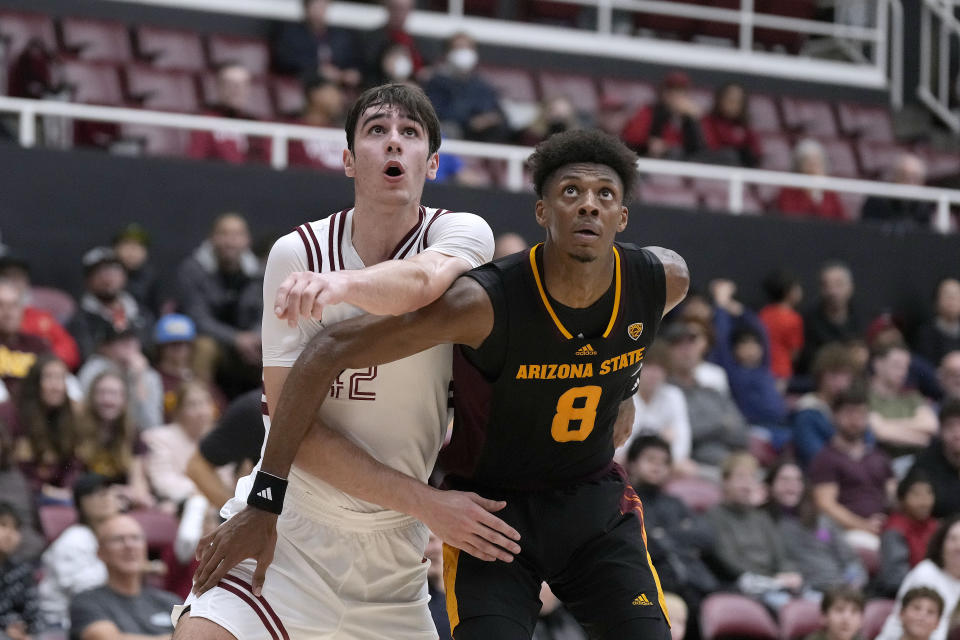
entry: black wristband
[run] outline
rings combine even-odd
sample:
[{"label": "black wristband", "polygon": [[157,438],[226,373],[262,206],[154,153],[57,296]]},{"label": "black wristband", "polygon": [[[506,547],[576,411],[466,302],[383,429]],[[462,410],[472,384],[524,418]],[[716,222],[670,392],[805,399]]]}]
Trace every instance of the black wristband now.
[{"label": "black wristband", "polygon": [[287,480],[259,470],[255,477],[253,488],[248,495],[247,504],[251,506],[277,515],[281,514],[286,489],[288,484]]}]

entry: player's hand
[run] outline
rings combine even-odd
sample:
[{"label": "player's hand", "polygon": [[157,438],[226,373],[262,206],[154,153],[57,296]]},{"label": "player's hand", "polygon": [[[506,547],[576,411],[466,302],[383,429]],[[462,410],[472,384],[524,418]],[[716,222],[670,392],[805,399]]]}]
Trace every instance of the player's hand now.
[{"label": "player's hand", "polygon": [[240,562],[247,558],[253,558],[256,562],[256,568],[252,580],[252,591],[255,596],[260,596],[267,568],[273,559],[277,536],[276,529],[277,515],[252,507],[246,508],[219,526],[211,533],[200,540],[197,549],[198,566],[193,578],[193,590],[198,596],[217,585],[223,576]]},{"label": "player's hand", "polygon": [[311,317],[319,322],[322,318],[322,311],[325,306],[343,302],[346,294],[347,284],[343,274],[320,274],[312,272],[296,272],[287,276],[278,289],[274,303],[274,312],[279,319],[285,319],[291,328],[295,327],[300,317]]},{"label": "player's hand", "polygon": [[506,506],[506,502],[489,500],[474,493],[431,490],[428,500],[419,513],[413,515],[422,521],[441,539],[447,544],[460,549],[481,560],[512,562],[514,554],[520,553],[520,547],[516,542],[521,536],[515,529],[493,514]]}]

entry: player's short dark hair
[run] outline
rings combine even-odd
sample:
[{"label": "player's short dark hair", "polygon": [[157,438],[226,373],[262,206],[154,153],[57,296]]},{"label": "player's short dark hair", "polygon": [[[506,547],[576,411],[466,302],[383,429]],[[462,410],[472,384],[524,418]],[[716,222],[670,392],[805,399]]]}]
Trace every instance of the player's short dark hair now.
[{"label": "player's short dark hair", "polygon": [[370,107],[394,107],[419,124],[425,129],[428,136],[430,156],[439,149],[441,142],[440,123],[434,107],[421,88],[402,83],[391,83],[370,88],[361,94],[351,108],[347,116],[345,127],[347,146],[352,154],[354,150],[355,131],[360,117]]},{"label": "player's short dark hair", "polygon": [[623,185],[623,194],[622,201],[626,203],[633,191],[637,178],[637,155],[622,143],[618,138],[596,129],[574,129],[554,134],[539,144],[529,158],[528,162],[533,174],[533,183],[537,197],[542,197],[544,186],[556,171],[569,164],[590,163],[608,166],[619,176]]},{"label": "player's short dark hair", "polygon": [[19,530],[22,525],[21,517],[12,504],[4,501],[0,501],[0,519],[6,517],[12,520],[15,528]]},{"label": "player's short dark hair", "polygon": [[913,467],[897,485],[896,494],[898,500],[903,501],[905,497],[912,487],[917,484],[929,484],[933,490],[934,486],[931,477],[924,469],[917,467]]},{"label": "player's short dark hair", "polygon": [[944,567],[944,546],[946,538],[951,528],[960,522],[960,514],[955,514],[942,521],[939,527],[931,537],[928,543],[926,558],[932,561],[943,570]]},{"label": "player's short dark hair", "polygon": [[867,390],[864,384],[856,381],[850,388],[841,392],[834,398],[831,409],[835,412],[847,406],[862,406],[870,404]]},{"label": "player's short dark hair", "polygon": [[862,613],[865,608],[865,595],[859,590],[849,586],[842,586],[830,589],[825,593],[821,602],[821,613],[826,614],[835,604],[844,603],[849,603],[853,605]]},{"label": "player's short dark hair", "polygon": [[769,301],[774,302],[780,302],[785,299],[793,287],[798,286],[800,282],[799,278],[791,272],[785,269],[777,269],[766,276],[762,282],[762,288]]},{"label": "player's short dark hair", "polygon": [[939,423],[941,427],[949,420],[960,419],[960,399],[956,398],[949,398],[944,401],[939,412]]},{"label": "player's short dark hair", "polygon": [[649,434],[645,435],[641,435],[634,439],[627,451],[627,461],[631,463],[638,459],[642,453],[648,449],[657,448],[666,452],[668,459],[672,459],[670,445],[661,437],[655,434]]},{"label": "player's short dark hair", "polygon": [[942,615],[945,607],[944,599],[937,591],[929,587],[922,586],[909,589],[903,596],[901,600],[901,611],[909,605],[912,601],[920,599],[928,599],[934,602],[938,607],[938,617]]}]

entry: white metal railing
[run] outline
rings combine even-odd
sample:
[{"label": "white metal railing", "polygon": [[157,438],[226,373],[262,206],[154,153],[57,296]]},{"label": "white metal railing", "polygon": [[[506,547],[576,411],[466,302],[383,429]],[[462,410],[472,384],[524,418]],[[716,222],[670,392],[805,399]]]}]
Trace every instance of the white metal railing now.
[{"label": "white metal railing", "polygon": [[960,23],[954,14],[954,3],[947,0],[923,0],[921,10],[920,77],[916,95],[931,111],[955,132],[960,132],[960,110],[950,110],[951,92],[960,91],[960,78],[950,78],[949,54],[951,43],[960,47]]},{"label": "white metal railing", "polygon": [[[449,0],[447,12],[413,11],[405,27],[412,35],[431,38],[443,38],[464,29],[479,42],[487,44],[629,60],[637,60],[661,64],[668,60],[674,66],[722,70],[831,84],[890,90],[891,104],[898,109],[902,104],[902,0],[876,0],[873,27],[862,27],[793,18],[754,12],[754,0],[741,0],[741,9],[728,9],[657,0],[557,0],[596,9],[598,18],[595,31],[466,16],[463,12],[463,0]],[[710,20],[739,26],[738,46],[734,49],[706,44],[692,44],[613,33],[614,12],[629,11]],[[849,45],[844,49],[854,54],[852,63],[752,50],[755,28],[775,29],[831,38]],[[303,19],[301,0],[113,0],[290,21]],[[383,7],[351,2],[332,2],[328,12],[328,22],[334,25],[363,30],[377,28],[385,22]],[[862,57],[861,45],[869,45],[870,58]]]},{"label": "white metal railing", "polygon": [[[344,130],[152,111],[4,97],[0,96],[0,113],[14,113],[19,115],[19,141],[23,147],[34,147],[37,142],[36,116],[55,116],[67,118],[194,130],[222,132],[269,138],[271,142],[271,165],[278,170],[288,165],[288,142],[292,140],[318,140],[346,144]],[[638,168],[642,173],[671,175],[725,181],[728,185],[728,208],[732,214],[741,214],[744,209],[744,186],[748,184],[797,187],[931,202],[937,205],[933,228],[945,233],[951,230],[950,207],[960,205],[960,190],[904,185],[872,181],[827,177],[817,177],[785,172],[643,158],[638,161]],[[533,149],[526,147],[455,140],[444,140],[442,149],[443,153],[507,162],[506,189],[513,191],[525,190],[524,164]]]}]

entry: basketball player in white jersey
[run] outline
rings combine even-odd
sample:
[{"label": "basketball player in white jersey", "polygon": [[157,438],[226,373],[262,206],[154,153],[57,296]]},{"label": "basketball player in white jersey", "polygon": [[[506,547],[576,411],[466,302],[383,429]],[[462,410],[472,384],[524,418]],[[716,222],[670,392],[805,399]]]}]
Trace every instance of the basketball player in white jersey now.
[{"label": "basketball player in white jersey", "polygon": [[[175,640],[342,640],[435,640],[436,634],[429,612],[424,555],[429,525],[439,536],[484,560],[511,560],[518,533],[491,513],[504,505],[469,493],[437,491],[425,486],[445,433],[452,350],[446,345],[381,367],[343,371],[331,388],[316,391],[330,396],[318,418],[324,427],[303,442],[298,456],[336,468],[338,479],[365,468],[384,477],[374,491],[354,489],[348,481],[331,484],[294,467],[286,481],[259,467],[238,483],[235,497],[221,511],[228,521],[201,543],[202,561],[195,578],[194,593],[175,612]],[[265,272],[263,333],[266,449],[270,447],[269,418],[288,372],[312,336],[325,326],[362,313],[400,314],[436,299],[460,274],[491,259],[494,239],[486,222],[474,215],[420,206],[424,178],[435,176],[440,138],[436,113],[420,89],[390,84],[366,91],[350,111],[346,126],[349,149],[343,153],[346,174],[355,179],[355,207],[300,227],[278,241],[271,251]],[[370,453],[382,466],[364,466],[356,452]],[[246,546],[238,555],[234,531]],[[303,305],[302,309],[290,309],[286,298]],[[269,305],[278,290],[277,307]]]}]

